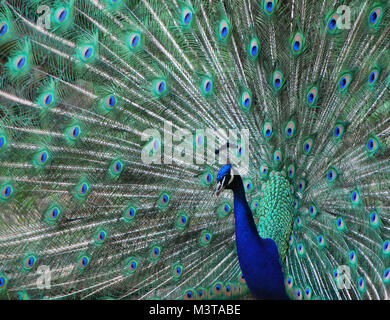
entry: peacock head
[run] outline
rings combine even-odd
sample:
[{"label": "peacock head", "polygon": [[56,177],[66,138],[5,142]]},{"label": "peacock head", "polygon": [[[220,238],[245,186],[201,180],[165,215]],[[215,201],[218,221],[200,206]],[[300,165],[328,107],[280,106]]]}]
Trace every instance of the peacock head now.
[{"label": "peacock head", "polygon": [[217,197],[223,190],[227,189],[231,189],[234,178],[235,175],[234,170],[231,164],[227,164],[222,167],[219,171],[216,178],[217,182],[215,194]]}]

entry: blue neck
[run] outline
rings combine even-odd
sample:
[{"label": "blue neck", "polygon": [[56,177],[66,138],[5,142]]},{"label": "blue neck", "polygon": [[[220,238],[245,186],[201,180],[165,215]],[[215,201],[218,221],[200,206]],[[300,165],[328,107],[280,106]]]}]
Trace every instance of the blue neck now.
[{"label": "blue neck", "polygon": [[236,244],[239,262],[243,275],[250,290],[258,299],[288,299],[284,284],[284,278],[279,257],[278,249],[275,243],[272,239],[263,239],[260,237],[255,224],[252,213],[246,199],[245,192],[241,177],[235,176],[232,189],[234,193],[234,206],[235,222]]}]

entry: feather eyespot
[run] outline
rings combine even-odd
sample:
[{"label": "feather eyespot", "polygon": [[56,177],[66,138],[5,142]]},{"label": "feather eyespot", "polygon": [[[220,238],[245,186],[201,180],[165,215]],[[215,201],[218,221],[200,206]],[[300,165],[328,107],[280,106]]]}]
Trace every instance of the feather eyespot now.
[{"label": "feather eyespot", "polygon": [[287,169],[287,174],[289,178],[293,179],[295,175],[295,166],[292,164],[290,164]]},{"label": "feather eyespot", "polygon": [[291,42],[291,49],[293,54],[296,55],[297,55],[303,51],[304,47],[305,40],[304,36],[300,33],[297,33],[294,37]]},{"label": "feather eyespot", "polygon": [[0,292],[6,288],[7,284],[7,280],[6,276],[0,273]]},{"label": "feather eyespot", "polygon": [[77,125],[69,128],[68,132],[68,136],[70,140],[75,141],[79,139],[81,135],[81,127]]},{"label": "feather eyespot", "polygon": [[323,247],[325,243],[324,236],[320,235],[317,237],[318,245],[321,247]]},{"label": "feather eyespot", "polygon": [[366,146],[367,150],[369,153],[370,154],[374,154],[379,150],[380,146],[379,141],[374,137],[370,137],[367,141]]},{"label": "feather eyespot", "polygon": [[211,78],[207,77],[206,77],[202,79],[201,90],[202,95],[207,96],[211,94],[212,94],[213,90],[213,82]]},{"label": "feather eyespot", "polygon": [[57,22],[61,23],[65,21],[68,15],[68,10],[65,8],[59,8],[56,12],[56,16]]},{"label": "feather eyespot", "polygon": [[179,264],[175,264],[172,269],[173,273],[173,276],[176,278],[180,278],[182,275],[183,271],[183,267]]},{"label": "feather eyespot", "polygon": [[273,73],[272,80],[273,87],[275,91],[279,91],[282,87],[284,83],[284,78],[282,73],[278,71],[276,71]]},{"label": "feather eyespot", "polygon": [[84,269],[88,266],[89,262],[90,261],[88,256],[84,255],[79,258],[79,269],[83,270]]},{"label": "feather eyespot", "polygon": [[191,24],[192,20],[193,13],[192,12],[190,9],[187,8],[183,10],[182,15],[182,24],[185,26],[189,26]]},{"label": "feather eyespot", "polygon": [[372,28],[373,27],[377,26],[380,22],[384,11],[382,7],[377,7],[373,9],[372,9],[369,15],[369,24]]},{"label": "feather eyespot", "polygon": [[160,209],[164,209],[168,207],[171,197],[169,193],[167,192],[162,192],[159,198],[158,203],[158,208]]},{"label": "feather eyespot", "polygon": [[302,293],[300,289],[298,287],[295,291],[295,295],[296,299],[301,300],[302,300],[303,296],[302,298]]},{"label": "feather eyespot", "polygon": [[214,284],[213,289],[213,293],[218,296],[219,295],[222,293],[223,289],[223,284],[220,282],[218,282]]},{"label": "feather eyespot", "polygon": [[306,155],[310,154],[310,153],[312,150],[313,144],[314,142],[312,138],[309,138],[305,140],[303,144],[303,151]]},{"label": "feather eyespot", "polygon": [[92,57],[93,57],[94,53],[94,48],[91,46],[86,46],[81,49],[81,56],[82,60],[86,61]]},{"label": "feather eyespot", "polygon": [[357,280],[359,290],[362,291],[366,290],[365,289],[365,281],[363,277],[359,277]]},{"label": "feather eyespot", "polygon": [[180,211],[176,218],[176,226],[179,230],[183,230],[188,226],[189,222],[189,216],[186,214]]},{"label": "feather eyespot", "polygon": [[287,276],[285,282],[288,289],[291,289],[293,286],[293,280],[291,276]]},{"label": "feather eyespot", "polygon": [[0,193],[1,199],[6,200],[10,198],[11,198],[12,195],[14,190],[13,191],[13,187],[9,184],[8,184],[1,186],[1,195]]},{"label": "feather eyespot", "polygon": [[27,270],[29,270],[33,268],[36,262],[36,260],[35,256],[31,256],[33,255],[29,256],[24,260],[24,268]]},{"label": "feather eyespot", "polygon": [[379,69],[374,69],[370,74],[368,79],[368,83],[370,86],[374,86],[375,85],[377,81],[379,76],[379,71],[380,73]]},{"label": "feather eyespot", "polygon": [[219,35],[220,39],[224,40],[228,38],[230,31],[229,26],[226,20],[222,20],[219,25]]},{"label": "feather eyespot", "polygon": [[137,213],[137,208],[132,204],[130,202],[124,210],[122,214],[122,218],[124,222],[129,223],[136,217]]},{"label": "feather eyespot", "polygon": [[359,190],[353,190],[351,193],[350,198],[351,196],[351,201],[353,205],[358,205],[360,202],[360,195],[358,191]]},{"label": "feather eyespot", "polygon": [[54,207],[50,209],[49,214],[49,219],[53,221],[57,220],[60,215],[61,211],[58,207]]},{"label": "feather eyespot", "polygon": [[338,175],[338,173],[336,169],[332,168],[330,168],[327,173],[327,179],[328,183],[332,183],[337,179]]},{"label": "feather eyespot", "polygon": [[383,274],[383,279],[386,284],[390,281],[390,268],[386,268]]},{"label": "feather eyespot", "polygon": [[276,150],[274,153],[274,161],[277,165],[278,164],[283,160],[283,154],[281,150]]},{"label": "feather eyespot", "polygon": [[385,240],[382,245],[382,249],[384,254],[388,255],[390,252],[390,242],[389,240]]},{"label": "feather eyespot", "polygon": [[249,110],[252,104],[252,97],[250,92],[246,91],[241,94],[241,100],[240,98],[241,104],[240,102],[242,110]]},{"label": "feather eyespot", "polygon": [[347,73],[343,75],[342,75],[339,80],[339,90],[342,91],[342,92],[347,90],[350,83],[352,79],[352,75]]},{"label": "feather eyespot", "polygon": [[316,216],[318,212],[317,208],[315,204],[311,204],[309,207],[309,212],[310,216],[314,217]]},{"label": "feather eyespot", "polygon": [[201,246],[205,247],[209,246],[210,242],[212,241],[213,235],[208,231],[203,231],[201,234],[200,238],[200,242]]},{"label": "feather eyespot", "polygon": [[329,33],[334,34],[338,29],[338,21],[340,17],[338,13],[334,13],[328,18],[327,23],[327,29]]},{"label": "feather eyespot", "polygon": [[190,289],[188,291],[187,289],[184,293],[184,300],[190,300],[194,299],[195,295],[194,291]]},{"label": "feather eyespot", "polygon": [[159,257],[160,253],[160,248],[158,247],[154,247],[152,250],[152,256],[155,258]]},{"label": "feather eyespot", "polygon": [[123,162],[120,160],[118,159],[113,161],[109,169],[109,172],[112,177],[117,177],[123,172],[124,166]]},{"label": "feather eyespot", "polygon": [[336,123],[336,125],[333,130],[333,136],[337,141],[342,138],[342,137],[344,133],[345,129],[344,125],[340,123]]},{"label": "feather eyespot", "polygon": [[263,130],[264,137],[268,140],[272,138],[273,132],[272,123],[268,122],[267,121],[264,125]]},{"label": "feather eyespot", "polygon": [[253,60],[254,60],[258,57],[260,50],[260,46],[259,41],[257,38],[253,38],[250,42],[248,49],[248,51],[249,57]]},{"label": "feather eyespot", "polygon": [[129,258],[127,262],[127,269],[128,273],[132,274],[136,272],[138,265],[138,261],[134,258]]},{"label": "feather eyespot", "polygon": [[49,93],[50,94],[46,94],[43,98],[42,101],[43,99],[43,104],[46,106],[48,106],[52,104],[54,97],[53,99],[53,94]]},{"label": "feather eyespot", "polygon": [[288,122],[285,128],[285,137],[288,139],[292,138],[294,136],[295,130],[296,129],[295,122],[291,120],[291,121]]},{"label": "feather eyespot", "polygon": [[305,190],[306,184],[305,180],[301,179],[297,182],[298,189],[300,192],[304,192]]},{"label": "feather eyespot", "polygon": [[264,1],[264,6],[263,8],[266,15],[271,16],[274,12],[277,5],[277,0],[267,0],[269,1]]},{"label": "feather eyespot", "polygon": [[114,108],[116,106],[117,102],[117,100],[115,96],[114,95],[110,95],[105,98],[105,107],[110,110]]},{"label": "feather eyespot", "polygon": [[153,89],[155,94],[159,97],[165,95],[163,94],[167,93],[167,84],[165,80],[161,79],[159,80],[155,80],[154,83]]},{"label": "feather eyespot", "polygon": [[86,195],[89,189],[89,187],[87,183],[83,183],[79,186],[78,190],[80,195]]},{"label": "feather eyespot", "polygon": [[306,287],[304,291],[305,298],[309,300],[310,300],[312,296],[312,292],[311,288],[307,287]]},{"label": "feather eyespot", "polygon": [[38,163],[42,165],[46,164],[49,158],[49,156],[47,152],[45,151],[43,151],[39,153],[37,159],[38,157]]},{"label": "feather eyespot", "polygon": [[380,218],[379,213],[376,209],[375,211],[371,212],[369,216],[369,223],[372,227],[376,228],[379,227],[380,223]]},{"label": "feather eyespot", "polygon": [[345,225],[344,221],[342,217],[338,217],[336,220],[336,226],[339,231],[343,231],[345,229]]},{"label": "feather eyespot", "polygon": [[7,33],[8,29],[9,28],[7,23],[3,22],[4,23],[0,23],[0,38],[4,36]]},{"label": "feather eyespot", "polygon": [[263,177],[267,177],[269,172],[269,168],[268,165],[264,164],[260,166],[260,173]]},{"label": "feather eyespot", "polygon": [[15,69],[19,71],[19,70],[23,69],[23,68],[26,64],[27,61],[27,57],[25,56],[20,56],[15,59],[14,64]]},{"label": "feather eyespot", "polygon": [[349,262],[353,264],[355,264],[357,259],[356,256],[357,256],[355,251],[350,251],[349,254]]},{"label": "feather eyespot", "polygon": [[3,148],[4,149],[7,143],[6,137],[4,135],[0,135],[0,150],[1,152]]},{"label": "feather eyespot", "polygon": [[309,107],[313,107],[317,104],[318,98],[318,88],[315,86],[314,85],[307,93],[306,98],[306,102]]}]

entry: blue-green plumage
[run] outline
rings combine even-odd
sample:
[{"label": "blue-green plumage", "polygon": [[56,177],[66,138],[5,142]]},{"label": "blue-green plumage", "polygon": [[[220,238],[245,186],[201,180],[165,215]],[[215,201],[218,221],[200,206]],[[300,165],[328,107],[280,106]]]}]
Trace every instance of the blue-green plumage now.
[{"label": "blue-green plumage", "polygon": [[[0,2],[0,299],[225,299],[229,298],[362,299],[388,299],[390,276],[389,161],[390,126],[389,5],[387,1],[269,0],[157,0],[8,0]],[[49,288],[37,287],[37,278],[45,270],[50,273]],[[223,145],[232,153],[224,159]],[[230,134],[229,129],[238,129],[238,135]],[[347,269],[348,279],[341,277]],[[223,187],[234,190],[222,192]]]}]

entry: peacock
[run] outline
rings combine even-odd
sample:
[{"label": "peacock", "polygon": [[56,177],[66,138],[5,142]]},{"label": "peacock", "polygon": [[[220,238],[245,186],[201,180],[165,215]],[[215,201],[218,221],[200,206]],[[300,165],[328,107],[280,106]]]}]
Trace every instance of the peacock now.
[{"label": "peacock", "polygon": [[389,299],[390,284],[390,2],[384,0],[0,0],[0,299],[148,299]]}]

